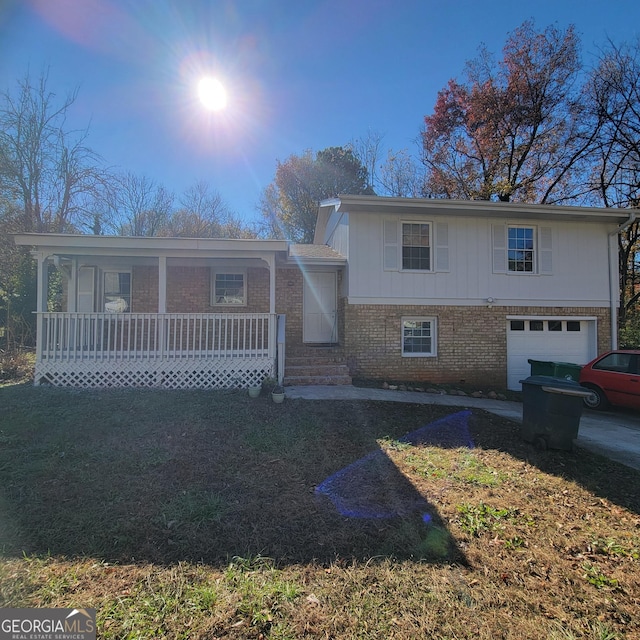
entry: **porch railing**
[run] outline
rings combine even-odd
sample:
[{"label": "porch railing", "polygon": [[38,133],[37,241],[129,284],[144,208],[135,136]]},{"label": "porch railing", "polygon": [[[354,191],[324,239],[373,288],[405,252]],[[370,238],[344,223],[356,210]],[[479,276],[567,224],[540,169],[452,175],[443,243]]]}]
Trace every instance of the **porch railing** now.
[{"label": "porch railing", "polygon": [[38,314],[38,337],[37,360],[43,362],[89,360],[130,360],[238,358],[276,358],[276,314],[176,314],[132,313],[128,314],[55,312]]}]

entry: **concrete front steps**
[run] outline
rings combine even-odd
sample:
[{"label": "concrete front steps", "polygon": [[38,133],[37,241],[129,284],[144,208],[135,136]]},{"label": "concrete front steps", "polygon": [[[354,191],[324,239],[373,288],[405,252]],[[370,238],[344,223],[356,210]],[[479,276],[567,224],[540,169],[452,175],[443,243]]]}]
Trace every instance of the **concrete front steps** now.
[{"label": "concrete front steps", "polygon": [[317,351],[319,352],[311,352],[307,355],[287,356],[285,365],[284,386],[329,385],[352,385],[352,380],[347,367],[342,356],[336,353]]}]

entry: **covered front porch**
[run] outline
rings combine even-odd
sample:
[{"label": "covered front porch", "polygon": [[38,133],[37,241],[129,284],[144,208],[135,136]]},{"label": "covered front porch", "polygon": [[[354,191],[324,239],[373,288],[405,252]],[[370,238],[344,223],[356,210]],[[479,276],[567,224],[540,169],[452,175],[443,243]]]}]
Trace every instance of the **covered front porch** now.
[{"label": "covered front porch", "polygon": [[[287,257],[286,241],[185,239],[19,234],[15,242],[33,247],[38,266],[37,337],[35,384],[84,387],[145,386],[169,388],[240,388],[253,386],[268,375],[282,380],[284,356],[284,316],[275,314],[275,277],[277,256]],[[56,281],[58,295],[53,295],[50,279]]]}]

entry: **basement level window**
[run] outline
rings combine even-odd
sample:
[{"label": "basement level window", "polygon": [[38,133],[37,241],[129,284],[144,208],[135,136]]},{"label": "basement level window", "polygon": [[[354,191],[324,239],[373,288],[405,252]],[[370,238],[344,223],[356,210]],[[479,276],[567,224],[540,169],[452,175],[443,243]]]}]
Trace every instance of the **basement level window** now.
[{"label": "basement level window", "polygon": [[431,318],[413,317],[413,318],[402,318],[402,356],[417,357],[436,356],[436,318]]}]

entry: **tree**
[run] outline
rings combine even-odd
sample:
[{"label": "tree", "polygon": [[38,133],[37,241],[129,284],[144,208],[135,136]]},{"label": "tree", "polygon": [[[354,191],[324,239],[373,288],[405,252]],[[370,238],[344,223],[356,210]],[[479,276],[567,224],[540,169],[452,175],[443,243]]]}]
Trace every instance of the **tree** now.
[{"label": "tree", "polygon": [[113,185],[107,195],[111,226],[120,235],[145,236],[156,236],[165,228],[170,218],[174,199],[174,195],[153,180],[145,176],[139,176],[127,171],[114,179]]},{"label": "tree", "polygon": [[36,273],[35,264],[28,250],[15,245],[11,234],[19,232],[22,221],[21,211],[16,204],[0,197],[0,327],[4,328],[0,341],[0,348],[12,352],[22,345],[33,344],[34,332],[33,312],[36,302]]},{"label": "tree", "polygon": [[29,75],[19,81],[15,92],[6,91],[0,94],[0,193],[11,202],[17,203],[21,210],[20,230],[27,232],[63,232],[75,229],[84,223],[91,201],[104,178],[100,159],[86,144],[88,131],[72,131],[66,127],[67,112],[77,97],[76,90],[60,101],[56,100],[56,95],[48,89],[48,75],[43,73],[34,83]]},{"label": "tree", "polygon": [[341,147],[331,147],[318,152],[314,158],[312,151],[308,150],[301,156],[292,155],[286,161],[277,163],[275,180],[263,192],[260,205],[267,233],[273,237],[285,238],[298,242],[312,243],[319,201],[342,194],[360,194],[373,193],[368,184],[367,171],[349,148]]},{"label": "tree", "polygon": [[248,238],[255,237],[255,233],[248,228],[240,219],[231,212],[219,193],[211,188],[208,183],[200,181],[189,187],[179,199],[180,207],[172,213],[169,220],[158,234],[173,237],[241,238]]},{"label": "tree", "polygon": [[[617,47],[612,42],[601,55],[599,62],[592,72],[585,93],[587,103],[591,111],[592,121],[597,122],[597,146],[592,155],[590,187],[602,206],[635,209],[640,215],[640,125],[640,38],[634,45]],[[621,327],[628,323],[638,324],[637,308],[640,297],[640,220],[636,220],[619,235],[619,262],[621,295],[619,317]]]},{"label": "tree", "polygon": [[5,328],[8,347],[13,348],[33,340],[36,281],[34,263],[26,247],[16,247],[8,234],[22,232],[74,232],[87,224],[89,212],[93,210],[92,201],[106,180],[100,159],[86,144],[88,130],[74,131],[67,126],[67,115],[78,94],[76,90],[60,100],[48,87],[48,76],[44,72],[36,81],[28,74],[17,82],[15,89],[0,93],[0,240],[0,322]]},{"label": "tree", "polygon": [[575,87],[580,70],[579,41],[573,26],[564,31],[550,25],[543,33],[536,33],[533,21],[527,21],[509,35],[503,50],[503,57],[497,66],[487,48],[481,45],[477,58],[466,64],[467,82],[462,84],[452,79],[438,95],[433,114],[426,117],[422,135],[424,163],[427,169],[427,193],[436,197],[550,203],[568,200],[577,196],[574,182],[593,140],[593,133],[584,123],[584,110]]},{"label": "tree", "polygon": [[388,150],[386,163],[381,167],[381,172],[380,183],[385,193],[391,196],[398,197],[408,197],[415,198],[423,195],[424,187],[424,178],[420,170],[418,165],[406,149],[395,152]]},{"label": "tree", "polygon": [[380,151],[384,135],[369,128],[366,135],[354,139],[350,142],[348,147],[367,172],[367,187],[373,192],[377,192],[381,186],[378,176],[378,163],[380,155]]}]

